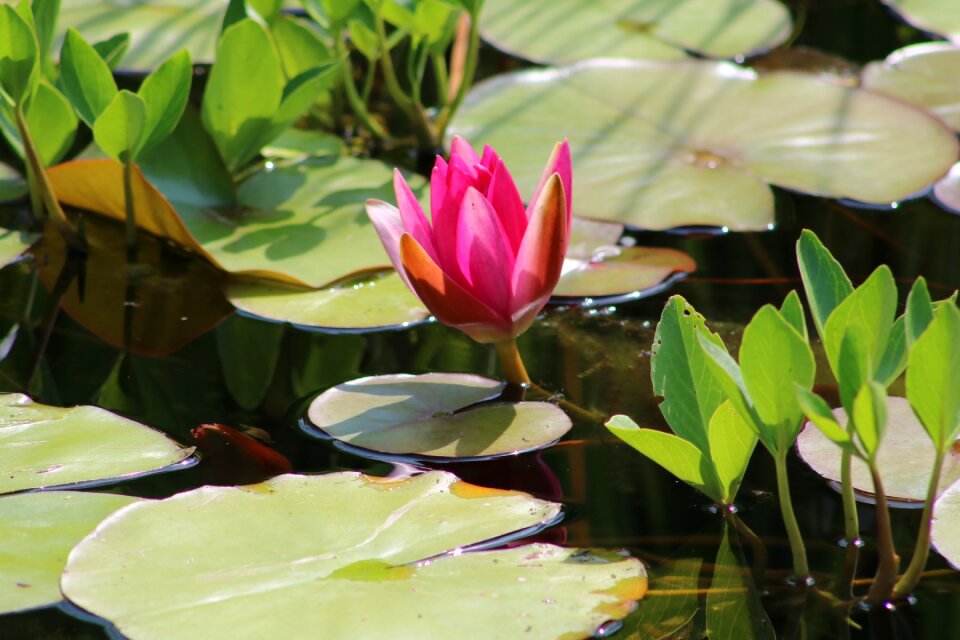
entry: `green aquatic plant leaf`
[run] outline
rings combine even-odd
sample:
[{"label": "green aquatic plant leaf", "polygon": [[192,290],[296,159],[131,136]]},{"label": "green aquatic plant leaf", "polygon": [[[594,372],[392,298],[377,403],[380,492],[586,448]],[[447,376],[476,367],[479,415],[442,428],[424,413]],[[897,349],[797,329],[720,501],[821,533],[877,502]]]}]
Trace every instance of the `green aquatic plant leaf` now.
[{"label": "green aquatic plant leaf", "polygon": [[735,499],[757,442],[757,435],[751,426],[746,422],[729,401],[725,401],[717,409],[711,418],[708,431],[711,457],[719,484],[723,492],[724,504],[731,504]]},{"label": "green aquatic plant leaf", "polygon": [[313,28],[290,16],[282,16],[271,24],[270,28],[287,80],[291,79],[308,70],[319,65],[329,63],[332,59],[332,53],[330,48]]},{"label": "green aquatic plant leaf", "polygon": [[791,30],[790,12],[776,0],[687,0],[678,3],[671,0],[657,0],[639,3],[628,0],[485,0],[480,24],[484,38],[499,48],[536,62],[560,64],[591,58],[630,58],[642,60],[681,58],[686,49],[708,57],[729,58],[775,47],[787,38]]},{"label": "green aquatic plant leaf", "polygon": [[94,49],[107,64],[112,71],[117,67],[129,48],[130,42],[129,34],[121,33],[100,41],[93,44]]},{"label": "green aquatic plant leaf", "polygon": [[176,127],[185,109],[189,95],[192,77],[192,65],[189,52],[181,50],[165,62],[146,78],[136,94],[144,101],[146,108],[145,139],[139,151],[144,151],[155,146],[170,135]]},{"label": "green aquatic plant leaf", "polygon": [[40,66],[38,44],[31,27],[12,6],[0,4],[0,102],[12,101],[8,106],[23,105],[33,92],[39,79]]},{"label": "green aquatic plant leaf", "polygon": [[[936,455],[932,441],[905,398],[890,396],[887,400],[887,425],[876,452],[875,461],[884,485],[884,490],[894,507],[899,503],[915,506],[925,500]],[[796,441],[800,458],[823,478],[839,484],[841,475],[841,449],[819,429],[808,423]],[[860,494],[873,495],[873,483],[867,464],[855,456],[852,461],[852,484]],[[960,457],[948,454],[943,461],[940,486],[941,491],[960,479]],[[841,430],[846,432],[848,414],[841,408],[833,409],[833,419]]]},{"label": "green aquatic plant leaf", "polygon": [[808,304],[818,333],[822,338],[827,320],[836,307],[853,292],[853,286],[840,264],[812,231],[804,229],[796,245],[797,260]]},{"label": "green aquatic plant leaf", "polygon": [[122,163],[134,162],[148,134],[147,108],[143,98],[127,90],[121,90],[98,117],[93,127],[94,138],[98,146],[111,157]]},{"label": "green aquatic plant leaf", "polygon": [[673,561],[667,561],[648,569],[649,591],[636,610],[625,620],[623,629],[618,632],[626,640],[666,640],[696,636],[685,632],[697,626],[696,618],[700,610],[698,596],[699,578],[703,561],[699,558],[685,558]]},{"label": "green aquatic plant leaf", "polygon": [[6,266],[19,258],[31,245],[37,239],[34,235],[26,233],[0,228],[0,268]]},{"label": "green aquatic plant leaf", "polygon": [[785,320],[806,340],[808,339],[808,333],[806,323],[806,315],[798,294],[795,290],[791,290],[784,300],[779,310],[781,317]]},{"label": "green aquatic plant leaf", "polygon": [[118,93],[117,85],[106,62],[78,31],[70,28],[66,34],[60,56],[61,87],[83,121],[92,128],[99,117],[114,101]]},{"label": "green aquatic plant leaf", "polygon": [[686,253],[674,249],[654,247],[631,247],[608,246],[600,247],[585,259],[571,259],[569,253],[560,280],[552,295],[560,297],[591,298],[617,297],[631,295],[638,297],[650,290],[659,290],[673,275],[690,273],[696,269],[696,262]]},{"label": "green aquatic plant leaf", "polygon": [[485,552],[465,551],[463,547],[553,521],[560,506],[520,493],[468,485],[450,474],[436,471],[402,479],[373,478],[352,472],[315,476],[284,475],[258,485],[242,487],[206,487],[129,507],[107,519],[71,553],[61,586],[70,601],[109,621],[127,638],[173,638],[189,626],[191,633],[208,639],[236,638],[241,620],[244,636],[306,637],[321,629],[325,638],[441,637],[454,629],[461,638],[589,636],[604,621],[626,617],[647,589],[646,573],[638,560],[613,554],[535,544]]},{"label": "green aquatic plant leaf", "polygon": [[96,407],[88,406],[61,408],[35,403],[22,394],[0,394],[0,442],[4,449],[4,473],[0,475],[0,494],[32,489],[115,479],[155,471],[182,461],[190,455],[191,450],[183,448],[162,434],[143,425]]},{"label": "green aquatic plant leaf", "polygon": [[944,451],[952,446],[960,433],[960,311],[955,303],[949,302],[938,307],[932,320],[914,344],[910,352],[906,383],[907,395],[911,405],[939,451]]},{"label": "green aquatic plant leaf", "polygon": [[728,63],[697,60],[670,62],[593,60],[558,69],[533,69],[500,75],[474,87],[447,132],[497,149],[523,193],[533,190],[540,179],[542,156],[553,145],[556,130],[568,136],[578,170],[573,208],[579,215],[653,229],[707,224],[736,230],[765,230],[773,224],[773,198],[768,184],[831,197],[844,197],[871,203],[889,203],[918,193],[945,174],[958,157],[957,137],[937,119],[909,105],[875,93],[830,82],[810,74],[779,72],[763,74]]},{"label": "green aquatic plant leaf", "polygon": [[887,397],[885,387],[869,379],[864,384],[853,401],[853,422],[855,430],[863,451],[868,460],[874,459],[887,424]]},{"label": "green aquatic plant leaf", "polygon": [[825,401],[811,390],[805,388],[798,385],[795,389],[799,406],[812,425],[816,427],[825,437],[842,448],[853,451],[853,443],[850,433],[838,423],[836,416]]},{"label": "green aquatic plant leaf", "polygon": [[322,393],[311,402],[307,415],[311,424],[327,436],[356,447],[391,455],[406,455],[448,458],[469,458],[505,455],[545,447],[562,437],[572,426],[570,418],[556,405],[543,402],[496,402],[504,383],[473,375],[431,373],[413,376],[404,374],[365,377],[340,384]]},{"label": "green aquatic plant leaf", "polygon": [[714,571],[706,597],[705,610],[707,638],[735,638],[743,640],[775,640],[776,636],[773,626],[761,603],[757,588],[742,558],[742,552],[732,544],[729,524],[724,522],[721,540],[714,565]]},{"label": "green aquatic plant leaf", "polygon": [[105,518],[116,510],[138,500],[129,496],[67,491],[32,492],[11,496],[0,497],[0,614],[4,614],[56,604],[63,599],[60,589],[60,577],[71,549],[92,531]]},{"label": "green aquatic plant leaf", "polygon": [[921,276],[914,283],[908,295],[904,316],[905,320],[904,328],[907,343],[911,348],[933,320],[934,306],[925,279]]},{"label": "green aquatic plant leaf", "polygon": [[[47,167],[55,164],[60,161],[70,148],[76,136],[78,121],[72,105],[63,94],[47,81],[42,79],[38,84],[26,108],[26,124],[42,164]],[[19,130],[13,113],[0,107],[0,129],[12,148],[22,158],[26,158]]]}]

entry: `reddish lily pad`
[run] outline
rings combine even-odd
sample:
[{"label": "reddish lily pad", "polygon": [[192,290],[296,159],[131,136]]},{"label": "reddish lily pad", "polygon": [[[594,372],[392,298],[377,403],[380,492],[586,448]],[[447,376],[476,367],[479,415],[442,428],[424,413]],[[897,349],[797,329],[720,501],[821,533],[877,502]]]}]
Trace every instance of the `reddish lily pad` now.
[{"label": "reddish lily pad", "polygon": [[494,401],[503,389],[503,383],[473,375],[432,373],[415,376],[403,374],[367,377],[337,385],[315,398],[308,409],[309,422],[327,436],[352,446],[393,456],[402,455],[443,459],[486,458],[543,448],[561,438],[572,426],[570,419],[557,405],[541,402],[504,403]]},{"label": "reddish lily pad", "polygon": [[[925,500],[935,457],[934,444],[904,397],[888,397],[888,423],[877,454],[877,463],[887,496],[893,501],[918,504]],[[841,449],[809,422],[797,440],[798,451],[802,459],[823,477],[834,482],[840,482]],[[854,458],[852,470],[852,484],[862,495],[871,496],[874,492],[873,482],[866,464]],[[960,455],[951,452],[944,461],[941,479],[941,491],[960,478]],[[833,411],[841,425],[846,425],[846,415],[842,407]]]}]

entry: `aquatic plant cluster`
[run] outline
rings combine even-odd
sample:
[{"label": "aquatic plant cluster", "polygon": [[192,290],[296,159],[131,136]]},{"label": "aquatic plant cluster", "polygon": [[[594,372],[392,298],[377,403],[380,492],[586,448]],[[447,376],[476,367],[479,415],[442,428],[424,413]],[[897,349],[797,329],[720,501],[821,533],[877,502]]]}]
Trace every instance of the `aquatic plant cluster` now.
[{"label": "aquatic plant cluster", "polygon": [[[939,214],[960,213],[960,25],[947,0],[888,0],[906,21],[947,40],[909,46],[867,66],[855,81],[807,50],[815,72],[779,68],[808,11],[773,0],[228,0],[220,1],[0,0],[0,266],[0,527],[0,616],[51,608],[129,638],[223,637],[499,637],[776,637],[758,589],[789,603],[800,637],[817,616],[839,620],[846,638],[865,613],[908,608],[930,573],[958,580],[954,569],[927,570],[931,558],[960,567],[960,463],[960,306],[951,285],[914,279],[903,303],[889,265],[852,279],[816,233],[804,228],[792,248],[799,277],[770,279],[803,287],[760,307],[730,341],[681,294],[666,298],[647,354],[635,339],[628,358],[648,363],[653,405],[663,421],[578,397],[579,372],[560,389],[536,362],[554,361],[528,337],[568,313],[629,325],[629,302],[655,297],[698,269],[697,260],[656,231],[756,238],[779,225],[776,187],[819,198],[841,212],[849,205],[892,209],[927,195]],[[630,552],[567,543],[561,485],[542,457],[589,441],[612,453],[623,442],[704,497],[697,520],[722,522],[715,562],[659,557],[634,544]],[[181,425],[207,397],[163,397],[149,364],[185,351],[205,334],[214,335],[219,377],[237,410]],[[814,536],[801,523],[795,454],[840,492],[842,565],[832,572],[807,556]],[[59,390],[48,358],[60,310],[117,356],[91,396],[80,379]],[[758,442],[772,457],[773,479],[750,493],[774,493],[793,569],[770,573],[765,541],[754,530],[757,499],[740,496]],[[241,422],[268,405],[308,446],[284,447],[283,436]],[[546,471],[547,487],[514,486],[495,466],[517,460]],[[290,327],[323,333],[324,351],[285,352]],[[472,365],[424,332],[465,334],[457,349],[479,354]],[[505,73],[480,57],[482,40],[508,53]],[[908,535],[892,513],[907,503],[920,513]],[[629,506],[606,500],[586,507],[611,518]],[[292,364],[288,394],[276,394],[278,371]],[[161,427],[140,415],[174,416]],[[588,357],[607,367],[603,345]]]}]

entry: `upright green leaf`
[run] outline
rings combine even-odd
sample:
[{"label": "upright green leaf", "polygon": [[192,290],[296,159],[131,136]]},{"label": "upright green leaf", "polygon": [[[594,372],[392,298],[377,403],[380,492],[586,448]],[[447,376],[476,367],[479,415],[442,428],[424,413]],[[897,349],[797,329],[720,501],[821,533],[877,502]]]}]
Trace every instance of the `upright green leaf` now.
[{"label": "upright green leaf", "polygon": [[827,319],[833,311],[853,290],[852,284],[839,263],[813,232],[805,229],[798,240],[796,248],[797,259],[807,299],[818,333],[823,337]]},{"label": "upright green leaf", "polygon": [[873,379],[887,387],[903,373],[906,367],[908,350],[904,316],[899,316],[891,327],[890,334],[886,347],[875,369]]},{"label": "upright green leaf", "polygon": [[884,387],[876,382],[868,380],[859,391],[853,403],[853,424],[864,452],[869,460],[874,458],[880,444],[887,421],[887,395]]},{"label": "upright green leaf", "polygon": [[356,7],[360,4],[360,0],[319,0],[321,6],[332,23],[343,23],[353,12]]},{"label": "upright green leaf", "polygon": [[119,33],[107,39],[93,44],[94,49],[107,64],[111,70],[115,69],[127,51],[130,45],[130,35],[127,33]]},{"label": "upright green leaf", "polygon": [[59,162],[70,148],[74,141],[78,125],[77,117],[69,100],[44,79],[39,84],[28,105],[26,117],[30,133],[44,166],[50,166]]},{"label": "upright green leaf", "polygon": [[795,389],[799,405],[806,416],[816,428],[820,430],[826,437],[842,448],[848,449],[853,446],[850,434],[838,423],[836,418],[829,406],[820,396],[803,387],[796,384]]},{"label": "upright green leaf", "polygon": [[798,294],[793,289],[786,297],[780,308],[780,315],[807,341],[808,335],[804,310]]},{"label": "upright green leaf", "polygon": [[35,32],[39,48],[39,58],[42,62],[48,59],[55,33],[56,25],[60,10],[61,0],[33,0],[31,6],[34,22]]},{"label": "upright green leaf", "polygon": [[933,303],[925,279],[921,276],[914,283],[908,295],[905,314],[905,331],[907,344],[911,348],[933,319],[934,310]]},{"label": "upright green leaf", "polygon": [[680,296],[673,296],[667,302],[656,330],[652,349],[651,372],[654,393],[663,398],[659,407],[672,431],[708,455],[710,448],[707,432],[710,420],[717,408],[724,401],[724,392],[714,379],[698,340],[698,334],[721,350],[725,349],[722,340],[706,328],[704,318]]},{"label": "upright green leaf", "polygon": [[186,106],[190,90],[192,71],[190,54],[186,50],[182,50],[165,62],[145,79],[138,92],[145,104],[147,116],[145,128],[146,139],[143,144],[143,150],[151,148],[170,135],[179,121]]},{"label": "upright green leaf", "polygon": [[960,311],[955,304],[943,304],[937,309],[931,322],[915,343],[910,353],[906,378],[907,396],[911,405],[939,451],[943,451],[951,446],[960,431]]},{"label": "upright green leaf", "polygon": [[842,405],[851,411],[855,397],[865,383],[872,379],[872,373],[874,366],[867,341],[866,333],[851,327],[844,335],[840,347],[835,374],[838,380],[839,393]]},{"label": "upright green leaf", "polygon": [[739,487],[757,442],[757,435],[751,426],[743,419],[730,402],[726,401],[717,408],[710,421],[709,429],[710,455],[721,490],[723,503],[730,504],[735,500]]},{"label": "upright green leaf", "polygon": [[248,6],[259,14],[263,19],[269,23],[275,20],[279,15],[283,8],[284,0],[247,0]]},{"label": "upright green leaf", "polygon": [[357,50],[367,58],[371,62],[378,60],[382,53],[380,49],[380,41],[375,31],[362,20],[355,19],[348,21],[348,29],[351,42]]},{"label": "upright green leaf", "polygon": [[340,60],[334,63],[313,68],[300,74],[288,83],[284,89],[282,101],[268,126],[262,128],[253,150],[254,154],[289,129],[294,122],[310,109],[320,96],[336,82],[340,66]]},{"label": "upright green leaf", "polygon": [[95,49],[74,29],[68,29],[61,52],[61,83],[65,94],[74,106],[81,119],[92,128],[100,115],[104,112],[117,95],[118,89],[108,65]]},{"label": "upright green leaf", "polygon": [[0,94],[5,94],[15,105],[23,102],[32,92],[39,77],[39,54],[38,45],[30,26],[12,6],[0,4]]},{"label": "upright green leaf", "polygon": [[257,145],[263,129],[274,116],[281,102],[284,87],[283,74],[278,57],[268,34],[262,26],[249,19],[245,19],[228,28],[219,42],[216,61],[211,70],[202,107],[203,122],[213,138],[230,171],[237,170],[258,152]]},{"label": "upright green leaf", "polygon": [[123,163],[135,160],[143,141],[147,119],[147,110],[144,101],[138,95],[123,89],[115,97],[96,121],[93,130],[95,141],[104,152]]},{"label": "upright green leaf", "polygon": [[271,25],[270,30],[277,48],[286,78],[291,79],[317,66],[330,62],[332,57],[331,50],[316,31],[293,17],[283,16]]},{"label": "upright green leaf", "polygon": [[739,414],[761,439],[765,446],[772,451],[776,449],[776,442],[770,442],[767,438],[768,433],[751,400],[740,366],[724,348],[707,339],[705,333],[701,332],[696,336],[707,359],[708,365],[718,383],[722,388],[727,400],[734,406]]}]

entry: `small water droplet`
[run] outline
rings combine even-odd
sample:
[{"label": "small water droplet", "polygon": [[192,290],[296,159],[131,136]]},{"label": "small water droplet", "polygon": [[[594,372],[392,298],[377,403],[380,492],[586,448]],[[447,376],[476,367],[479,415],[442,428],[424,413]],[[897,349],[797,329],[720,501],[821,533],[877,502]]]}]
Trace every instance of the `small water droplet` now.
[{"label": "small water droplet", "polygon": [[612,620],[602,624],[596,631],[594,635],[597,638],[607,638],[618,632],[623,626],[623,622],[619,620]]},{"label": "small water droplet", "polygon": [[553,604],[555,604],[556,601],[554,599],[550,598],[547,598],[542,601],[543,603],[548,605]]},{"label": "small water droplet", "polygon": [[269,172],[273,171],[276,167],[275,163],[272,161],[267,161],[264,165],[264,170],[268,172]]}]

